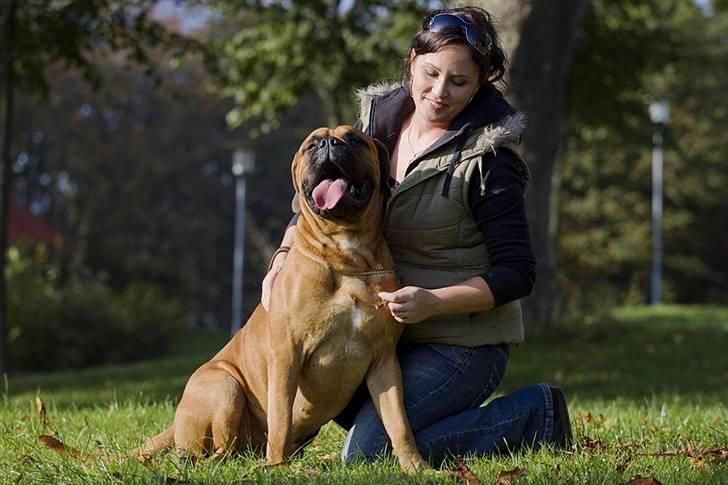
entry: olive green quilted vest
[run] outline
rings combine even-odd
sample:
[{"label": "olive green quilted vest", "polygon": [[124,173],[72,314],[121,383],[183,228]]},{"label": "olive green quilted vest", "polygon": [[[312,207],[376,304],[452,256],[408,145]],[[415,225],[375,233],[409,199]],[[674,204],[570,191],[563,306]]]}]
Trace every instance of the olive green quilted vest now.
[{"label": "olive green quilted vest", "polygon": [[[433,152],[420,162],[393,191],[385,216],[385,236],[395,262],[398,275],[403,286],[412,285],[430,289],[457,284],[486,272],[489,268],[488,255],[483,236],[470,214],[468,199],[469,183],[476,168],[480,167],[480,191],[486,191],[488,173],[482,168],[484,154],[512,141],[520,135],[523,122],[522,115],[517,114],[471,133],[463,146],[459,163],[454,171],[447,198],[442,195],[449,164],[453,155],[452,142]],[[406,326],[402,338],[402,342],[443,343],[465,346],[523,342],[524,330],[520,301],[514,301],[487,311],[433,316],[422,322]],[[361,120],[365,131],[368,124],[369,107],[363,103]]]}]

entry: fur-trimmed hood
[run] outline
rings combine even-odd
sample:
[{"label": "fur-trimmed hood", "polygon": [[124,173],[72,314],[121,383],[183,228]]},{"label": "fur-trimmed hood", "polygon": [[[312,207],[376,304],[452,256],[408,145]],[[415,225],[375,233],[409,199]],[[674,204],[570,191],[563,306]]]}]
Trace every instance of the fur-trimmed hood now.
[{"label": "fur-trimmed hood", "polygon": [[[446,132],[431,146],[418,155],[418,160],[425,158],[434,151],[442,148],[446,145],[453,144],[453,154],[448,172],[452,173],[459,162],[462,150],[472,148],[465,144],[476,143],[475,148],[487,152],[495,152],[497,148],[506,145],[517,144],[525,128],[526,120],[525,115],[515,110],[494,86],[486,85],[481,88],[466,108],[455,118]],[[383,82],[372,85],[356,92],[360,105],[359,119],[357,126],[384,143],[391,153],[395,146],[402,124],[414,109],[414,103],[407,89],[400,84]],[[517,163],[526,180],[530,177],[525,163],[518,159]],[[447,196],[450,181],[446,181],[442,194]]]},{"label": "fur-trimmed hood", "polygon": [[[452,123],[447,132],[452,136],[462,131],[467,127],[471,133],[478,128],[482,129],[494,148],[503,144],[517,142],[525,128],[526,117],[512,107],[494,86],[483,86],[468,106]],[[369,86],[356,92],[360,107],[359,121],[362,127],[376,137],[387,143],[387,138],[393,134],[398,134],[402,123],[415,107],[406,88],[399,83],[381,82]]]},{"label": "fur-trimmed hood", "polygon": [[368,102],[374,97],[383,96],[396,90],[403,87],[401,84],[387,81],[373,84],[361,89],[357,90],[355,94],[359,103]]}]

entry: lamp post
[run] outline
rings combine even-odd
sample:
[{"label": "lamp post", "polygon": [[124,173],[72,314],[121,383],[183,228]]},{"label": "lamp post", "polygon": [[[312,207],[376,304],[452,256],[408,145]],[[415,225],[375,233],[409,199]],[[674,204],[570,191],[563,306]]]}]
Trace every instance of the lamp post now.
[{"label": "lamp post", "polygon": [[245,148],[240,147],[233,150],[232,165],[232,172],[236,182],[234,241],[234,261],[232,307],[231,334],[232,336],[242,327],[243,289],[244,238],[245,216],[246,175],[252,172],[254,168],[255,156],[253,151]]},{"label": "lamp post", "polygon": [[669,120],[669,101],[661,99],[650,103],[649,108],[650,119],[655,124],[655,130],[653,134],[652,167],[652,262],[650,282],[650,305],[657,305],[661,304],[662,282],[662,257],[663,253],[662,242],[662,219],[663,197],[663,139],[664,129]]}]

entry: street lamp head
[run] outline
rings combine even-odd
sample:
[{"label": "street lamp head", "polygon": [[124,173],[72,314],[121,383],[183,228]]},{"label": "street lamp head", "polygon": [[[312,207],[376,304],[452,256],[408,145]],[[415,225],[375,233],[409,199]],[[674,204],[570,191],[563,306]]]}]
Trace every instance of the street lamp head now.
[{"label": "street lamp head", "polygon": [[663,125],[669,123],[670,106],[670,102],[666,99],[659,99],[650,103],[649,108],[649,113],[651,121],[654,123]]},{"label": "street lamp head", "polygon": [[237,148],[233,151],[232,172],[235,177],[243,176],[252,172],[255,164],[255,154],[252,150],[245,148]]}]

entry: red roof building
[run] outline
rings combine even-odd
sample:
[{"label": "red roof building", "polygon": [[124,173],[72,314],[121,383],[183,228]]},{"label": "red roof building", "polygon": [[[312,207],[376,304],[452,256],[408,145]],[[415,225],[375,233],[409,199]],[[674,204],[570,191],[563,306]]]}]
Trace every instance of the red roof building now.
[{"label": "red roof building", "polygon": [[62,245],[64,239],[63,234],[48,223],[43,219],[33,214],[26,208],[19,204],[11,197],[9,203],[9,212],[8,241],[10,245],[23,240],[29,240],[33,242],[42,242],[51,246]]}]

